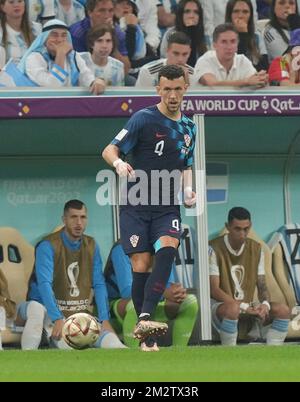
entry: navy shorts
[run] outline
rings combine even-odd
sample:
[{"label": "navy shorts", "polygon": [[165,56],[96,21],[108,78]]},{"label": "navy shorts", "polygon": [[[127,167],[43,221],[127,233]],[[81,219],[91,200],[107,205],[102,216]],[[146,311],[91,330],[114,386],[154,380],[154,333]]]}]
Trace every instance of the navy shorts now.
[{"label": "navy shorts", "polygon": [[155,211],[151,210],[147,211],[142,211],[132,208],[121,208],[120,213],[120,220],[121,242],[125,252],[127,254],[146,252],[154,253],[154,243],[162,236],[169,236],[180,240],[181,230],[181,224],[180,211],[174,208]]}]

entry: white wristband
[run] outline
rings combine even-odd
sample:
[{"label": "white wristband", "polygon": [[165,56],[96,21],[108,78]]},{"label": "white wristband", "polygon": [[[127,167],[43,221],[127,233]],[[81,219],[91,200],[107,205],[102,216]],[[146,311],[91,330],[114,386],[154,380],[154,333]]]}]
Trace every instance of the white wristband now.
[{"label": "white wristband", "polygon": [[113,167],[116,168],[119,163],[123,162],[122,159],[119,158],[117,159],[113,162]]},{"label": "white wristband", "polygon": [[262,304],[268,307],[268,311],[272,310],[271,309],[271,306],[269,302],[265,300],[265,301],[262,302]]},{"label": "white wristband", "polygon": [[188,197],[189,198],[193,197],[192,196],[192,193],[193,191],[191,186],[188,186],[184,188],[184,195]]},{"label": "white wristband", "polygon": [[247,309],[251,306],[249,305],[251,304],[242,302],[240,305],[240,312],[242,313],[246,313]]}]

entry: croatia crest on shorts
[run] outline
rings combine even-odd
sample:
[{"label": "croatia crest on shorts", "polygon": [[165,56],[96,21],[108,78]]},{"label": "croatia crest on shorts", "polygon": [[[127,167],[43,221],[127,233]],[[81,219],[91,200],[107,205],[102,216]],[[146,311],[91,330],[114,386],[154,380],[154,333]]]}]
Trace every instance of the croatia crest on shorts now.
[{"label": "croatia crest on shorts", "polygon": [[139,236],[135,235],[132,235],[130,238],[131,245],[135,248],[137,247],[139,239]]},{"label": "croatia crest on shorts", "polygon": [[185,133],[184,138],[186,146],[186,147],[190,147],[189,146],[191,142],[191,138],[187,133],[186,135]]}]

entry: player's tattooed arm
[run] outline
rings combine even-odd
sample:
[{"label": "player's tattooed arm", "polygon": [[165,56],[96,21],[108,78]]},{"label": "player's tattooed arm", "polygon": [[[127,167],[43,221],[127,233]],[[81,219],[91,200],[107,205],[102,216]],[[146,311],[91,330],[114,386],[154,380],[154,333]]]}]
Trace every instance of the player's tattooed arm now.
[{"label": "player's tattooed arm", "polygon": [[260,302],[266,301],[270,302],[270,296],[267,287],[265,277],[265,275],[259,275],[258,277],[257,284],[258,294],[258,298]]}]

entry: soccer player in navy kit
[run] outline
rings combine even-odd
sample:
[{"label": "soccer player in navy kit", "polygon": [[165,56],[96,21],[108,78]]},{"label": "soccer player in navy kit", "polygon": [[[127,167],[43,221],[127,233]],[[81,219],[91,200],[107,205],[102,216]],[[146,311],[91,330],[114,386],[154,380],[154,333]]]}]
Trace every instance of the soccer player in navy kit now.
[{"label": "soccer player in navy kit", "polygon": [[[128,178],[126,205],[121,205],[120,212],[121,241],[125,251],[130,257],[133,270],[132,298],[138,318],[138,322],[134,330],[134,336],[141,341],[141,351],[158,351],[155,337],[166,332],[168,324],[151,321],[150,319],[165,289],[171,270],[177,248],[179,244],[181,219],[177,196],[181,191],[185,206],[190,207],[196,203],[196,195],[192,188],[192,167],[195,142],[195,127],[193,122],[181,113],[180,106],[187,88],[185,73],[181,67],[167,64],[160,72],[157,91],[161,98],[160,104],[141,110],[133,115],[124,128],[104,150],[102,154],[107,163],[114,167],[119,176]],[[166,186],[166,181],[156,180],[159,174],[166,173],[173,177]],[[119,156],[131,153],[132,164],[125,162]],[[132,195],[139,194],[141,203],[137,204]],[[155,263],[150,273],[153,261],[152,256],[155,251]],[[134,188],[138,181],[139,191]]]}]

